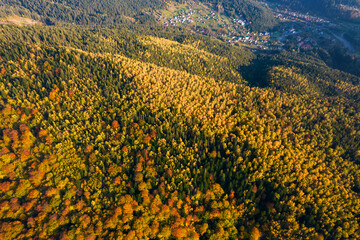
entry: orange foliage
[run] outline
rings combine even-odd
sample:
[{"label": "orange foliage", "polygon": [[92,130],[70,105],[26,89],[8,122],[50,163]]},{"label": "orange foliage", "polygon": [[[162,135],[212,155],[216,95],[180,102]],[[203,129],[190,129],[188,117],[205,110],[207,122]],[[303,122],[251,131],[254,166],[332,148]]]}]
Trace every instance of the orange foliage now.
[{"label": "orange foliage", "polygon": [[2,214],[4,212],[8,211],[10,209],[10,205],[8,201],[4,201],[0,203],[0,214]]},{"label": "orange foliage", "polygon": [[29,127],[25,124],[20,124],[19,126],[19,130],[23,133],[28,132],[30,131]]},{"label": "orange foliage", "polygon": [[52,136],[48,136],[45,138],[46,142],[47,145],[51,145],[53,141],[51,137]]},{"label": "orange foliage", "polygon": [[9,189],[10,191],[11,183],[7,181],[6,182],[0,183],[0,192],[7,192]]},{"label": "orange foliage", "polygon": [[173,206],[175,202],[174,201],[173,199],[169,198],[168,200],[168,204],[171,208]]},{"label": "orange foliage", "polygon": [[45,195],[48,197],[50,197],[56,195],[58,191],[56,188],[50,188],[46,191]]},{"label": "orange foliage", "polygon": [[120,184],[121,182],[121,178],[120,177],[116,177],[113,181],[113,184],[116,186]]},{"label": "orange foliage", "polygon": [[167,226],[166,226],[164,227],[163,227],[161,231],[158,235],[159,238],[163,238],[166,239],[170,237],[172,233],[171,228]]},{"label": "orange foliage", "polygon": [[146,206],[150,203],[150,199],[148,193],[148,192],[149,191],[145,190],[141,192],[142,195],[143,205]]},{"label": "orange foliage", "polygon": [[117,129],[121,126],[120,125],[118,121],[114,120],[111,125],[112,129],[116,130]]},{"label": "orange foliage", "polygon": [[195,213],[203,213],[205,211],[204,206],[199,206],[195,208]]},{"label": "orange foliage", "polygon": [[115,217],[110,217],[112,218],[109,218],[105,221],[104,226],[105,228],[109,228],[112,229],[116,228],[117,219],[113,218]]},{"label": "orange foliage", "polygon": [[210,153],[210,157],[215,158],[216,158],[217,154],[217,152],[215,150]]},{"label": "orange foliage", "polygon": [[151,130],[150,135],[151,138],[155,138],[157,134],[157,132],[155,130]]},{"label": "orange foliage", "polygon": [[77,203],[75,206],[75,207],[78,211],[82,210],[85,205],[86,205],[83,201],[80,201],[78,202]]},{"label": "orange foliage", "polygon": [[221,213],[220,213],[219,209],[214,209],[210,214],[210,219],[219,218],[221,217]]},{"label": "orange foliage", "polygon": [[31,154],[30,150],[28,149],[22,149],[20,152],[20,161],[23,162],[24,162],[29,159],[29,158]]},{"label": "orange foliage", "polygon": [[174,176],[173,175],[173,173],[171,169],[168,169],[166,172],[166,174],[170,177]]},{"label": "orange foliage", "polygon": [[0,73],[1,76],[5,76],[6,74],[6,69],[5,68],[1,68]]},{"label": "orange foliage", "polygon": [[67,205],[63,211],[62,211],[61,215],[63,216],[67,216],[70,211],[69,205],[68,207]]},{"label": "orange foliage", "polygon": [[125,203],[123,206],[123,213],[127,215],[132,215],[133,213],[133,209],[131,204],[129,203]]},{"label": "orange foliage", "polygon": [[90,199],[91,193],[89,191],[85,191],[87,192],[84,192],[84,197],[85,195],[86,199]]},{"label": "orange foliage", "polygon": [[56,76],[59,76],[63,74],[63,70],[59,68],[56,68],[54,73],[55,73]]},{"label": "orange foliage", "polygon": [[31,147],[33,143],[33,141],[31,139],[31,135],[32,135],[30,131],[24,131],[21,136],[21,141],[24,147],[27,148]]},{"label": "orange foliage", "polygon": [[11,113],[13,109],[12,110],[11,106],[7,105],[9,106],[7,106],[3,109],[1,110],[1,114],[5,116],[8,116],[10,113],[11,115]]},{"label": "orange foliage", "polygon": [[46,137],[47,136],[47,132],[45,130],[41,129],[38,134],[39,137]]},{"label": "orange foliage", "polygon": [[183,209],[183,213],[184,211],[185,215],[188,215],[190,210],[191,209],[189,205],[185,204],[184,203]]},{"label": "orange foliage", "polygon": [[155,237],[159,231],[159,224],[160,226],[159,222],[155,221],[154,221],[150,227],[151,231],[151,238],[155,238]]},{"label": "orange foliage", "polygon": [[84,153],[87,154],[91,153],[93,151],[93,147],[91,145],[87,145],[84,150]]},{"label": "orange foliage", "polygon": [[182,207],[183,201],[180,199],[177,203],[177,205],[176,205],[178,209],[181,209]]},{"label": "orange foliage", "polygon": [[142,182],[143,180],[143,174],[139,172],[136,172],[134,176],[134,181],[137,182]]},{"label": "orange foliage", "polygon": [[11,210],[15,212],[19,209],[20,209],[21,206],[19,202],[19,199],[15,198],[13,198],[10,200],[10,204]]},{"label": "orange foliage", "polygon": [[229,199],[232,200],[235,198],[235,194],[234,190],[231,190],[229,195]]},{"label": "orange foliage", "polygon": [[35,190],[31,190],[27,196],[29,199],[35,199],[39,196],[40,192],[38,190],[34,189]]},{"label": "orange foliage", "polygon": [[124,239],[125,240],[131,240],[135,239],[136,233],[135,235],[135,231],[131,230],[126,236]]},{"label": "orange foliage", "polygon": [[91,223],[91,219],[90,216],[89,216],[86,214],[80,217],[80,222],[83,229],[86,229],[89,225]]},{"label": "orange foliage", "polygon": [[15,165],[13,164],[8,164],[4,166],[3,165],[2,169],[1,169],[4,174],[7,175],[10,173],[13,173],[15,169]]},{"label": "orange foliage", "polygon": [[148,185],[144,182],[141,182],[138,186],[139,191],[141,191],[146,190],[147,186]]},{"label": "orange foliage", "polygon": [[125,146],[123,146],[121,150],[122,152],[127,153],[128,153],[128,148]]},{"label": "orange foliage", "polygon": [[9,136],[11,131],[13,130],[9,129],[4,129],[3,132],[3,140],[5,145],[9,144],[11,140]]},{"label": "orange foliage", "polygon": [[56,100],[57,93],[59,89],[57,88],[53,89],[52,89],[49,94],[49,99],[53,101]]},{"label": "orange foliage", "polygon": [[122,208],[121,207],[117,207],[114,211],[114,216],[118,216],[122,214]]},{"label": "orange foliage", "polygon": [[35,116],[36,115],[40,112],[36,109],[32,109],[31,112],[31,114]]},{"label": "orange foliage", "polygon": [[34,206],[37,201],[37,199],[34,199],[29,202],[25,202],[27,203],[23,204],[24,210],[26,212],[30,211]]},{"label": "orange foliage", "polygon": [[29,179],[31,182],[35,187],[40,185],[43,178],[44,178],[45,172],[44,172],[40,170],[36,171],[32,171],[29,173],[30,175]]},{"label": "orange foliage", "polygon": [[256,191],[258,190],[256,185],[254,185],[252,189],[252,192],[254,193],[258,192]]},{"label": "orange foliage", "polygon": [[151,137],[147,135],[147,136],[144,137],[144,143],[146,144],[150,143],[151,139]]},{"label": "orange foliage", "polygon": [[36,220],[35,222],[34,218],[31,217],[27,219],[27,225],[33,228],[34,228],[36,224]]},{"label": "orange foliage", "polygon": [[9,129],[5,129],[7,130],[3,130],[3,134],[7,135],[12,141],[17,141],[18,139],[18,131]]},{"label": "orange foliage", "polygon": [[187,235],[187,230],[188,229],[184,228],[179,227],[179,228],[172,229],[172,234],[176,239],[180,239],[186,237]]},{"label": "orange foliage", "polygon": [[5,154],[10,153],[10,150],[8,148],[4,147],[3,147],[1,151],[0,156],[1,156]]},{"label": "orange foliage", "polygon": [[68,97],[71,98],[72,98],[73,94],[74,96],[75,91],[73,90],[69,90],[68,93]]},{"label": "orange foliage", "polygon": [[258,228],[254,227],[251,232],[250,236],[250,240],[259,240],[261,236],[261,233]]},{"label": "orange foliage", "polygon": [[15,221],[13,222],[5,222],[1,223],[0,232],[0,239],[13,239],[17,237],[21,232],[24,229],[24,225],[19,221]]},{"label": "orange foliage", "polygon": [[137,165],[136,163],[135,170],[137,172],[141,172],[143,169],[142,164],[140,161]]}]

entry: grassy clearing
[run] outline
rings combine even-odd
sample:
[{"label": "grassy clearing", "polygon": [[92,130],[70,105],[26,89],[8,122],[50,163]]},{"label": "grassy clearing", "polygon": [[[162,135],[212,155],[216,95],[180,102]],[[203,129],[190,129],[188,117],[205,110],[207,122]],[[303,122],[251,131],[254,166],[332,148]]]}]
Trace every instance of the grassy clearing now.
[{"label": "grassy clearing", "polygon": [[28,25],[42,25],[44,24],[40,22],[29,18],[27,18],[16,16],[11,16],[4,18],[0,19],[0,24],[12,24],[21,26]]}]

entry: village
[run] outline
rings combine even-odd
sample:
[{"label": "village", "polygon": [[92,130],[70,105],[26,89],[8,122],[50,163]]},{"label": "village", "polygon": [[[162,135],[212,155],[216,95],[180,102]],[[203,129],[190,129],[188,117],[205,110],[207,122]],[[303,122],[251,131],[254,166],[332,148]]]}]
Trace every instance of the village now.
[{"label": "village", "polygon": [[320,46],[332,46],[338,44],[343,44],[348,45],[341,36],[333,33],[330,29],[336,27],[336,25],[322,18],[287,10],[277,5],[273,6],[269,6],[273,11],[279,23],[277,27],[270,31],[260,32],[250,31],[252,23],[245,18],[242,14],[232,18],[223,13],[217,11],[210,5],[192,2],[191,1],[184,4],[176,4],[170,5],[167,9],[157,16],[157,21],[166,26],[178,26],[187,27],[197,33],[214,37],[226,42],[230,45],[240,46],[249,49],[254,52],[262,50],[279,50],[284,49],[298,51],[307,51]]},{"label": "village", "polygon": [[201,34],[213,36],[227,42],[231,45],[241,45],[257,49],[268,49],[270,38],[270,32],[250,32],[249,29],[251,22],[247,21],[242,15],[232,18],[229,17],[224,14],[220,14],[209,6],[204,4],[196,4],[191,2],[188,4],[178,5],[178,6],[171,8],[163,14],[157,17],[158,21],[167,26],[187,26],[195,32]]}]

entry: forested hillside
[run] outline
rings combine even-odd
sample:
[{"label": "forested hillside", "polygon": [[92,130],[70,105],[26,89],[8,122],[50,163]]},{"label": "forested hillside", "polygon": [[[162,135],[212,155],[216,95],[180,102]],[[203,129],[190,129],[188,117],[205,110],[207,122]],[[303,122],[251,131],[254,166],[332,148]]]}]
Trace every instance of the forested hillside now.
[{"label": "forested hillside", "polygon": [[247,20],[252,22],[251,28],[256,31],[265,31],[272,28],[276,25],[276,21],[270,9],[262,5],[258,1],[250,0],[221,0],[223,1],[215,0],[200,0],[206,2],[210,2],[217,6],[231,16],[235,16],[235,14],[239,15],[243,14]]},{"label": "forested hillside", "polygon": [[[154,0],[149,1],[139,0],[86,0],[82,1],[76,0],[57,0],[53,1],[45,0],[35,0],[31,1],[23,0],[0,0],[0,17],[11,15],[17,15],[31,17],[37,20],[41,20],[49,25],[67,22],[85,25],[92,25],[96,24],[107,25],[117,25],[130,20],[123,16],[136,17],[135,20],[144,21],[144,19],[148,21],[152,19],[151,10],[161,9],[170,1]],[[275,26],[276,22],[273,15],[270,10],[256,1],[250,1],[238,0],[234,1],[198,0],[207,3],[211,3],[214,9],[223,11],[230,16],[236,14],[244,14],[248,21],[253,21],[252,29],[259,31],[266,30]]]},{"label": "forested hillside", "polygon": [[[330,18],[358,21],[359,0],[272,1],[297,11],[316,13],[315,17],[274,7],[278,20],[265,3],[252,0],[201,0],[176,3],[166,0],[32,0],[0,0],[0,239],[197,239],[201,240],[236,239],[254,240],[277,239],[360,239],[360,62],[357,54],[358,26],[347,22],[337,26],[318,17],[322,15]],[[182,23],[195,21],[199,25],[192,28]],[[317,39],[310,31],[319,31]],[[204,31],[212,25],[212,33]]]},{"label": "forested hillside", "polygon": [[[251,62],[253,63],[240,67],[243,68],[242,75],[248,82],[254,85],[264,87],[271,87],[285,92],[320,97],[333,97],[340,96],[346,99],[352,99],[356,101],[360,101],[360,76],[355,67],[353,74],[329,67],[321,58],[313,55],[299,54],[284,51],[275,55],[260,55]],[[349,62],[345,62],[342,64],[349,64]]]},{"label": "forested hillside", "polygon": [[46,0],[35,0],[31,1],[25,0],[0,0],[0,6],[3,4],[1,14],[18,14],[28,16],[37,16],[48,23],[53,24],[60,21],[66,22],[70,22],[78,24],[102,24],[111,25],[120,23],[125,19],[121,16],[132,16],[137,15],[144,11],[160,8],[164,6],[164,2],[160,0],[98,0],[56,0],[52,1]]},{"label": "forested hillside", "polygon": [[360,22],[360,0],[300,0],[302,1],[296,0],[268,0],[274,2],[285,4],[286,6],[295,10],[299,10],[304,11],[316,13],[325,16],[335,19],[341,19],[353,21]]},{"label": "forested hillside", "polygon": [[[252,53],[239,48],[233,48],[220,41],[182,31],[178,29],[172,29],[170,31],[163,27],[151,27],[151,29],[140,25],[136,26],[121,25],[120,29],[112,29],[73,27],[69,28],[57,27],[59,28],[37,27],[21,28],[10,26],[4,26],[0,31],[1,35],[0,40],[6,43],[15,43],[22,42],[31,44],[35,43],[41,46],[63,46],[74,47],[85,51],[118,54],[121,54],[130,58],[139,60],[178,70],[184,70],[192,74],[214,78],[218,80],[222,80],[236,82],[244,81],[238,71],[241,66],[249,65],[251,59],[255,57]],[[7,53],[3,53],[12,56],[11,52]]]},{"label": "forested hillside", "polygon": [[[314,67],[315,58],[286,55],[259,57],[237,47],[230,47],[218,41],[173,29],[132,27],[120,29],[36,26],[32,27],[1,26],[0,53],[0,239],[98,239],[360,239],[359,215],[360,205],[360,106],[358,96],[359,77],[329,68],[323,61]],[[263,83],[256,82],[255,71],[260,76],[264,71]],[[266,88],[250,87],[263,84]]]}]

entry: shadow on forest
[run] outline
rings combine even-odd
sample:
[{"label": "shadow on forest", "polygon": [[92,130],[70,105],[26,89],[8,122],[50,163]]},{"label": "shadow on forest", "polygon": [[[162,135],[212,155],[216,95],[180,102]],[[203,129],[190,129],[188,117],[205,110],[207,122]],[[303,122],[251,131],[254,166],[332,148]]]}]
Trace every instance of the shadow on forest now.
[{"label": "shadow on forest", "polygon": [[259,57],[254,59],[250,62],[252,63],[247,66],[241,66],[238,70],[244,79],[244,80],[248,82],[250,86],[255,87],[268,87],[269,85],[268,77],[268,73],[272,66],[274,66],[274,63],[263,57]]}]

